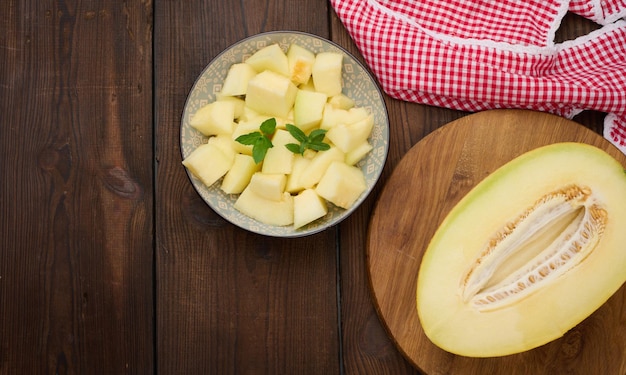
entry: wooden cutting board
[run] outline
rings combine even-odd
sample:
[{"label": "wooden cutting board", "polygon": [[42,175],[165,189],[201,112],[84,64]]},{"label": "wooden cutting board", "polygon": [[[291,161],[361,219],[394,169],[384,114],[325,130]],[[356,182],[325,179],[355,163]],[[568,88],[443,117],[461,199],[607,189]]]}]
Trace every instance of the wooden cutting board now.
[{"label": "wooden cutting board", "polygon": [[602,137],[580,125],[557,116],[537,112],[520,110],[493,110],[470,115],[453,122],[430,134],[411,149],[396,167],[383,189],[376,204],[370,223],[367,253],[367,263],[374,300],[380,317],[397,346],[412,364],[429,375],[442,374],[501,374],[505,375],[526,374],[626,374],[626,284],[596,312],[561,338],[543,346],[523,353],[503,357],[479,359],[459,356],[448,353],[433,345],[424,334],[417,315],[415,299],[417,275],[422,256],[432,236],[448,212],[467,192],[491,172],[520,154],[543,145],[566,141],[582,142],[597,146],[609,152],[626,167],[626,157]]}]

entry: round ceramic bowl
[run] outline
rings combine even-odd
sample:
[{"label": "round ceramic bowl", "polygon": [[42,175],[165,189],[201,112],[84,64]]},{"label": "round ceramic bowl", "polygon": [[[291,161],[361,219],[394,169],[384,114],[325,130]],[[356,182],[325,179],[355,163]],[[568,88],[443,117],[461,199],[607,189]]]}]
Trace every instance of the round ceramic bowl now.
[{"label": "round ceramic bowl", "polygon": [[329,51],[340,52],[344,55],[343,64],[343,93],[355,101],[355,106],[367,108],[374,117],[374,126],[369,141],[373,148],[356,166],[362,170],[366,179],[367,189],[349,209],[343,209],[328,203],[328,214],[321,218],[303,227],[296,229],[291,226],[276,226],[264,224],[241,213],[233,207],[238,195],[225,194],[220,188],[221,180],[208,187],[187,171],[190,181],[200,196],[212,209],[226,220],[239,227],[252,232],[273,237],[298,237],[314,234],[336,225],[350,215],[366,198],[374,187],[382,172],[388,152],[389,128],[388,115],[382,93],[375,80],[365,67],[354,57],[344,49],[332,42],[315,35],[301,32],[285,31],[277,31],[259,34],[240,41],[228,48],[212,60],[201,73],[191,89],[183,110],[180,133],[180,142],[182,158],[186,158],[192,151],[200,145],[207,142],[208,138],[190,126],[190,118],[199,108],[215,100],[231,64],[243,62],[256,51],[271,44],[279,44],[285,52],[292,42],[315,53]]}]

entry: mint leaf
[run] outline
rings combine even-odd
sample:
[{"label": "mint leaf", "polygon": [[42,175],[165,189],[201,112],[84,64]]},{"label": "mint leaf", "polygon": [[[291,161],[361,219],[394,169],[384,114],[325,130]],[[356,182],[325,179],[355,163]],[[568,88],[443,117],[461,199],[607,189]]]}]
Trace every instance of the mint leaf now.
[{"label": "mint leaf", "polygon": [[308,138],[304,132],[299,128],[291,124],[286,124],[286,128],[289,132],[297,141],[302,142],[307,142]]},{"label": "mint leaf", "polygon": [[246,134],[237,137],[235,140],[240,143],[244,145],[254,145],[257,141],[258,139],[263,137],[261,133],[259,132],[254,132]]},{"label": "mint leaf", "polygon": [[276,125],[277,123],[275,118],[269,118],[262,123],[260,127],[261,133],[262,131],[265,136],[270,135],[274,133],[275,131]]},{"label": "mint leaf", "polygon": [[310,142],[314,143],[318,143],[322,142],[324,138],[327,131],[328,130],[322,129],[317,129],[313,131],[309,134],[309,138]]},{"label": "mint leaf", "polygon": [[252,145],[252,154],[254,161],[258,164],[265,158],[268,149],[274,147],[269,137],[269,136],[275,132],[276,124],[276,118],[271,118],[264,121],[260,126],[260,132],[258,131],[253,132],[239,136],[235,140],[240,143],[246,145]]},{"label": "mint leaf", "polygon": [[299,128],[290,124],[286,124],[286,128],[295,139],[300,142],[300,145],[293,143],[285,145],[288,150],[294,153],[303,155],[306,149],[311,149],[317,151],[324,151],[329,149],[330,145],[323,142],[327,130],[323,129],[314,129],[308,136]]},{"label": "mint leaf", "polygon": [[325,143],[319,142],[321,143],[312,143],[308,144],[308,148],[309,148],[316,151],[325,151],[329,149],[330,149],[330,145]]},{"label": "mint leaf", "polygon": [[257,142],[253,146],[252,153],[253,159],[256,164],[260,163],[265,157],[269,148],[273,147],[273,146],[270,140],[264,136],[263,136],[257,140]]},{"label": "mint leaf", "polygon": [[273,147],[273,145],[270,139],[265,136],[264,136],[260,138],[259,139],[255,145],[263,148],[268,149]]},{"label": "mint leaf", "polygon": [[290,151],[295,154],[303,154],[304,150],[302,149],[300,145],[293,143],[289,143],[291,144],[286,144],[285,147]]}]

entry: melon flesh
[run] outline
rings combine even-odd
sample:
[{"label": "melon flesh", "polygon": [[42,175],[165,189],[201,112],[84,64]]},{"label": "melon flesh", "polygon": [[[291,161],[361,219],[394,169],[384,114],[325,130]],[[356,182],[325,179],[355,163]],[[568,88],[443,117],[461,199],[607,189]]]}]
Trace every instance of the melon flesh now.
[{"label": "melon flesh", "polygon": [[422,260],[417,281],[417,309],[421,324],[427,336],[434,344],[451,353],[472,357],[495,357],[527,351],[557,339],[590,315],[609,299],[626,282],[626,172],[623,166],[604,151],[589,145],[567,142],[538,148],[517,158],[498,169],[468,193],[449,213],[431,240]]}]

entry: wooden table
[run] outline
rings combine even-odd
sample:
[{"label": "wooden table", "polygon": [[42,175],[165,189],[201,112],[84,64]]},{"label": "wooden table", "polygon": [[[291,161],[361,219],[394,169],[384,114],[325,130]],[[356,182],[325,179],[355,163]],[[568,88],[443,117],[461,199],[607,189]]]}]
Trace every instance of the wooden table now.
[{"label": "wooden table", "polygon": [[[79,373],[128,374],[418,374],[387,336],[373,306],[364,256],[368,221],[381,188],[403,155],[426,134],[467,113],[386,99],[391,122],[390,152],[383,176],[373,195],[347,220],[333,229],[302,239],[274,239],[248,233],[224,221],[205,204],[191,186],[180,163],[179,128],[184,101],[197,75],[214,56],[231,44],[247,36],[269,30],[302,30],[328,38],[361,56],[327,0],[170,1],[115,1],[7,0],[0,4],[0,259],[0,374],[74,374]],[[585,34],[596,27],[590,22],[569,14],[557,37],[562,40]],[[601,131],[603,113],[585,112],[574,119],[596,131]]]}]

